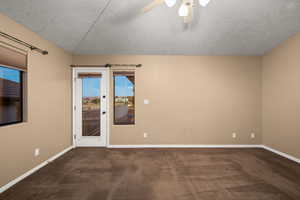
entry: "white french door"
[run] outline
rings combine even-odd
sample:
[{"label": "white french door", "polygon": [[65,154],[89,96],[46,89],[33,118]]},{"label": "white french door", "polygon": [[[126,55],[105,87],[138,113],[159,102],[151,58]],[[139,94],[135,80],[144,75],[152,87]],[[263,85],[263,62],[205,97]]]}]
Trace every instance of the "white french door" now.
[{"label": "white french door", "polygon": [[108,75],[108,69],[94,68],[74,68],[73,71],[74,84],[73,88],[74,108],[74,114],[73,118],[74,124],[73,126],[74,130],[74,142],[75,146],[92,147],[102,147],[107,145],[107,139],[108,105],[108,90],[109,92],[108,86],[109,82]]}]

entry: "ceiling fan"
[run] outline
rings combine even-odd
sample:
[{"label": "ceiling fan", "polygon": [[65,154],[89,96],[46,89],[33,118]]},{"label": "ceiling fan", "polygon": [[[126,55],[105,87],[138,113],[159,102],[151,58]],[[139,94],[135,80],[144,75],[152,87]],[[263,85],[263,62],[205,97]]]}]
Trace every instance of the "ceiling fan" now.
[{"label": "ceiling fan", "polygon": [[[199,3],[202,7],[206,7],[209,4],[210,0],[178,0],[181,1],[181,5],[178,11],[178,15],[182,17],[183,17],[184,24],[185,23],[189,23],[192,21],[193,17],[193,8],[195,5],[194,1],[199,1]],[[158,6],[164,3],[169,7],[173,7],[176,3],[177,0],[153,0],[153,1],[142,9],[142,10],[144,13],[149,11]]]}]

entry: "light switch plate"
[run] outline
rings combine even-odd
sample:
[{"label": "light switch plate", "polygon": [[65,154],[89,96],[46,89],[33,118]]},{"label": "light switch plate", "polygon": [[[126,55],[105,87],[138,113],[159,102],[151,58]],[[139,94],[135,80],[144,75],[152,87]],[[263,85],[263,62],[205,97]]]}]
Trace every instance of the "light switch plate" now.
[{"label": "light switch plate", "polygon": [[237,134],[236,133],[232,133],[232,138],[236,138],[237,136]]},{"label": "light switch plate", "polygon": [[38,148],[36,148],[34,152],[34,156],[36,157],[39,156],[40,152],[40,149]]},{"label": "light switch plate", "polygon": [[146,105],[150,103],[148,99],[144,99],[144,104],[146,104]]}]

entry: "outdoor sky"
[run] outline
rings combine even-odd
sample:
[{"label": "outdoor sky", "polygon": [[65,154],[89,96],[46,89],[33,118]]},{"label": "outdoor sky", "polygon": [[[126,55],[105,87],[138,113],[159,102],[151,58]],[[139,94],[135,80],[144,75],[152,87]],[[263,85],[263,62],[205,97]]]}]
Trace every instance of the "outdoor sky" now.
[{"label": "outdoor sky", "polygon": [[10,69],[5,67],[1,67],[0,65],[0,78],[5,79],[16,82],[20,82],[20,72],[18,70]]},{"label": "outdoor sky", "polygon": [[[133,84],[124,76],[116,76],[115,79],[115,83],[116,87],[115,94],[117,96],[133,96],[133,92],[132,87],[133,89]],[[99,91],[100,86],[99,82],[99,78],[84,78],[83,81],[83,96],[86,97],[93,97],[100,96]]]}]

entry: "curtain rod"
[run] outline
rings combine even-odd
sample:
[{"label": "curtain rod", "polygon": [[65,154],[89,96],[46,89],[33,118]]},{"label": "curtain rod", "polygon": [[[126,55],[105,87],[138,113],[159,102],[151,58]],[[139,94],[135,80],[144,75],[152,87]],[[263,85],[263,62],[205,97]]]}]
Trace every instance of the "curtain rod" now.
[{"label": "curtain rod", "polygon": [[0,36],[4,37],[5,38],[20,44],[28,48],[33,51],[36,51],[42,54],[43,55],[47,55],[48,53],[48,51],[44,50],[41,49],[35,46],[29,44],[12,36],[1,31],[0,32]]},{"label": "curtain rod", "polygon": [[102,67],[109,68],[117,66],[126,67],[138,67],[136,68],[142,67],[142,64],[106,64],[104,65],[69,65],[72,67]]}]

